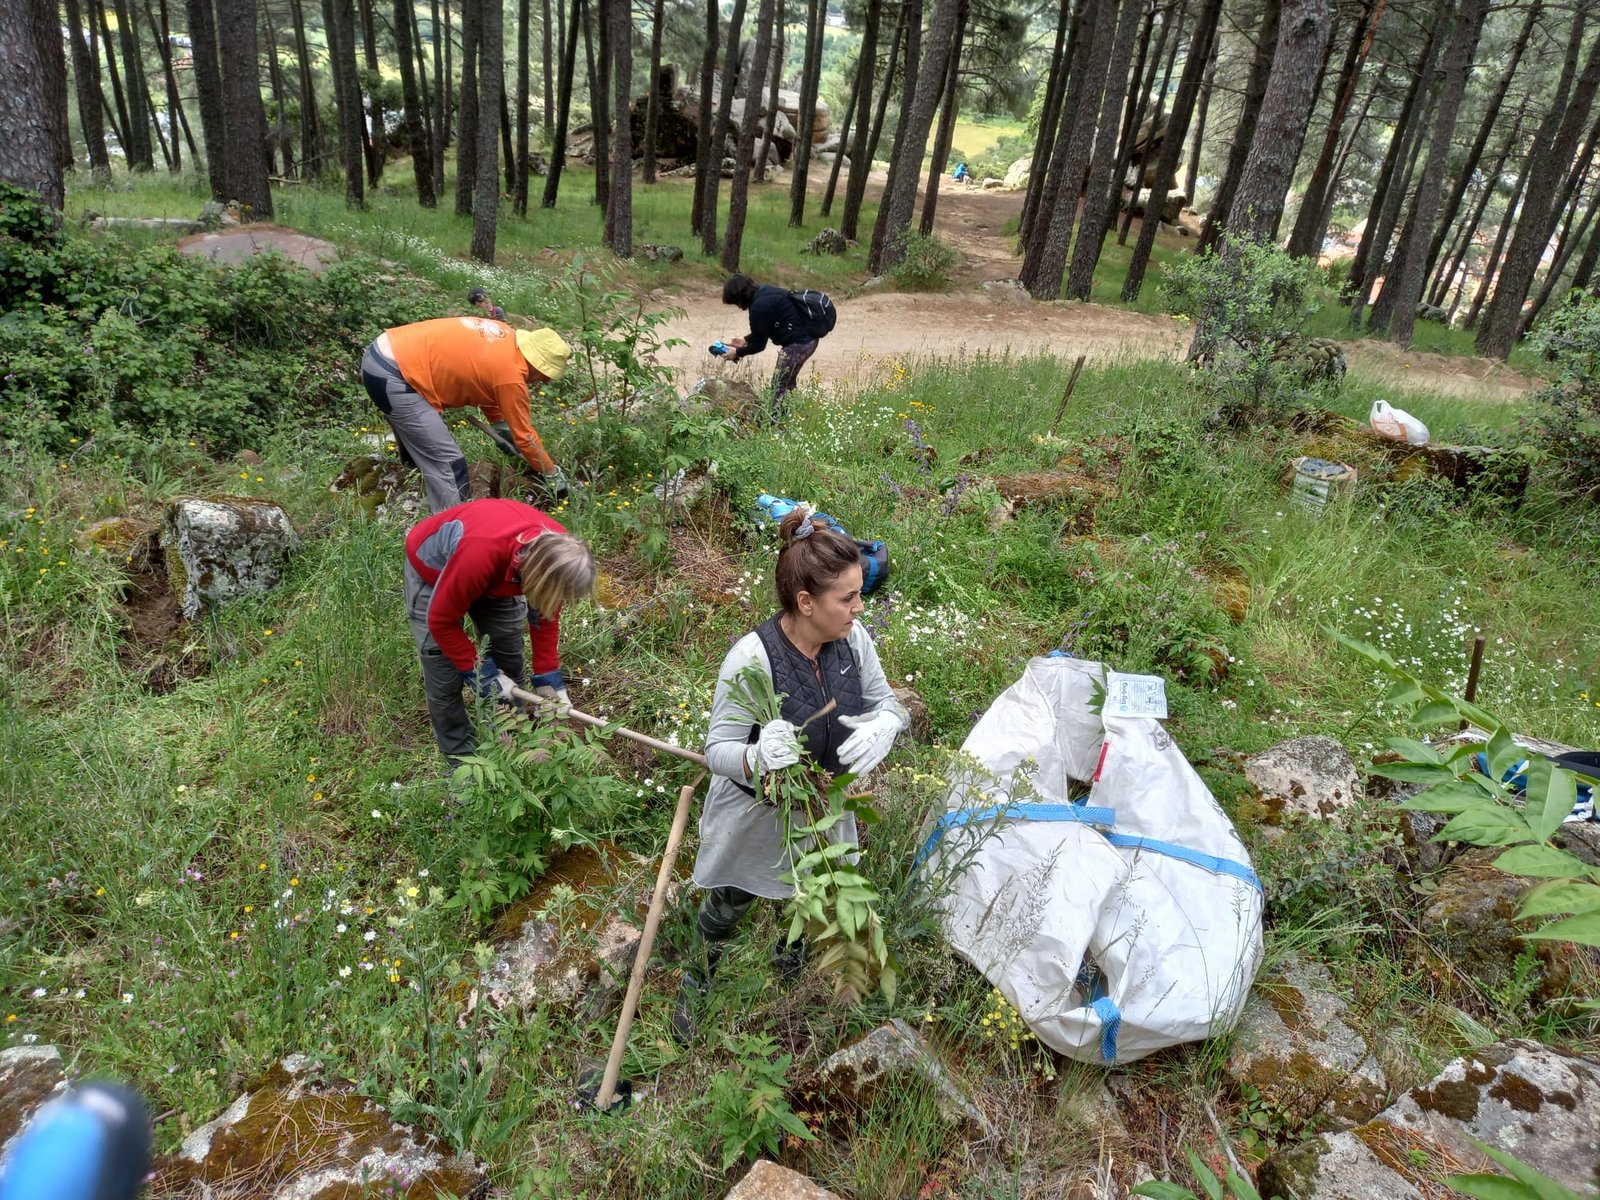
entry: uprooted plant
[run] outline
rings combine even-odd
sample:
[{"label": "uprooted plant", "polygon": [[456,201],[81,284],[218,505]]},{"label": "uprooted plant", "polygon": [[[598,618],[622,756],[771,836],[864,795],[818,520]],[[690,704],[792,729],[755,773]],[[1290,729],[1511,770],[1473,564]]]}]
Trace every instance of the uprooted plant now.
[{"label": "uprooted plant", "polygon": [[[837,997],[853,1005],[877,989],[892,1003],[897,986],[898,964],[888,948],[878,910],[879,892],[854,866],[860,846],[835,834],[847,814],[869,824],[881,820],[865,794],[852,790],[853,775],[830,776],[804,755],[796,765],[768,772],[762,777],[760,801],[773,806],[781,823],[790,866],[783,878],[795,888],[783,911],[789,945],[804,939],[819,970],[831,979]],[[781,717],[781,699],[774,691],[770,676],[753,664],[736,674],[730,694],[757,725]]]}]

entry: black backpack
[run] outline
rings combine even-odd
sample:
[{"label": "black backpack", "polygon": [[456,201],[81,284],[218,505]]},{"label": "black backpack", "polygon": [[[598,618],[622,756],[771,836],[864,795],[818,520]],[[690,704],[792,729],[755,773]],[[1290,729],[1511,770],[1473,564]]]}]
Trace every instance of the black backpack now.
[{"label": "black backpack", "polygon": [[837,319],[837,309],[830,297],[821,291],[809,289],[789,294],[802,314],[804,327],[813,338],[824,338],[834,329]]}]

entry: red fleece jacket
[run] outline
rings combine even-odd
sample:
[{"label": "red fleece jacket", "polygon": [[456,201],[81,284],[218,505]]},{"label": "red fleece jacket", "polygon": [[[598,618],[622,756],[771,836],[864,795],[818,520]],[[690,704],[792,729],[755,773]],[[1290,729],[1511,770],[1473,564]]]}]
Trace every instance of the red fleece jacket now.
[{"label": "red fleece jacket", "polygon": [[[503,499],[484,499],[460,504],[429,517],[412,528],[405,541],[408,559],[423,581],[434,587],[428,610],[428,627],[439,647],[459,670],[471,671],[477,663],[476,643],[464,632],[464,621],[472,604],[483,597],[509,597],[522,594],[516,558],[522,546],[544,532],[567,533],[565,528],[544,512],[520,502]],[[529,608],[532,675],[559,670],[559,614],[542,614]]]}]

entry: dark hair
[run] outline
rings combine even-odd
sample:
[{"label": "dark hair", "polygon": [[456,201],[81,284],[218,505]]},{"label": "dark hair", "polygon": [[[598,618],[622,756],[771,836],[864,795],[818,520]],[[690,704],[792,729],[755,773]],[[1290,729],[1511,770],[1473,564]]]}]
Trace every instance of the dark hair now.
[{"label": "dark hair", "polygon": [[726,280],[723,290],[723,303],[735,305],[742,309],[748,309],[756,295],[758,285],[750,276],[740,273],[735,273]]},{"label": "dark hair", "polygon": [[780,604],[786,613],[797,612],[798,595],[802,590],[817,595],[824,591],[850,566],[860,566],[860,552],[853,541],[818,521],[812,521],[809,510],[797,508],[784,517],[779,528],[781,546],[775,573],[776,588]]},{"label": "dark hair", "polygon": [[481,286],[477,286],[470,289],[467,295],[468,302],[475,305],[480,303],[488,298],[487,293]]}]

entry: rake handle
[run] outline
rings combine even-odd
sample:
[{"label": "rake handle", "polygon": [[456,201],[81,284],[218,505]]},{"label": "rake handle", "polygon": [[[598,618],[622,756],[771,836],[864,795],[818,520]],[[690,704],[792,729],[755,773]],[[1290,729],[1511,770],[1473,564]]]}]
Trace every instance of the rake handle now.
[{"label": "rake handle", "polygon": [[[693,762],[703,767],[707,764],[704,756],[697,752],[665,742],[623,726],[614,726],[610,732],[624,737],[655,750]],[[510,695],[520,702],[542,708],[552,707],[550,702],[520,688],[512,687]],[[610,727],[612,723],[598,717],[573,709],[566,715],[582,724],[601,729]]]}]

